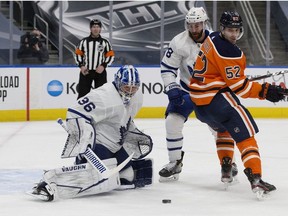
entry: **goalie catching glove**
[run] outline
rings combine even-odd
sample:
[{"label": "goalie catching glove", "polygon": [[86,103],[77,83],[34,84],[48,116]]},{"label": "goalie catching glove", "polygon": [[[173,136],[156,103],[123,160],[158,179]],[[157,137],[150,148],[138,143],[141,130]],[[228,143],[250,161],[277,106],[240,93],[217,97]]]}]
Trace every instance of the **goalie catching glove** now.
[{"label": "goalie catching glove", "polygon": [[286,92],[285,88],[281,87],[283,86],[272,85],[268,83],[264,83],[263,85],[262,83],[262,89],[259,94],[259,96],[261,99],[265,99],[271,102],[278,102],[284,99],[284,96]]},{"label": "goalie catching glove", "polygon": [[140,130],[136,128],[132,129],[134,130],[128,131],[123,147],[130,156],[133,152],[134,154],[133,159],[141,159],[145,157],[151,152],[153,147],[153,143],[152,138],[148,135],[140,131]]}]

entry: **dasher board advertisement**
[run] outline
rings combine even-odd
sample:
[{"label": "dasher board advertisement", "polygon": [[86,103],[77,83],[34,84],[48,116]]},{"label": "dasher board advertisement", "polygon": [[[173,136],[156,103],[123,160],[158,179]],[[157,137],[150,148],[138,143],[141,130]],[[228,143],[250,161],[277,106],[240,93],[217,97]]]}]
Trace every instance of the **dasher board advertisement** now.
[{"label": "dasher board advertisement", "polygon": [[0,110],[21,110],[26,109],[26,102],[27,84],[26,77],[27,79],[26,68],[0,68]]},{"label": "dasher board advertisement", "polygon": [[[65,109],[75,104],[78,95],[77,90],[77,86],[79,78],[79,68],[75,67],[37,67],[33,68],[3,67],[0,70],[0,110],[53,109]],[[140,75],[141,83],[140,89],[144,95],[143,107],[160,107],[165,108],[168,103],[167,95],[164,92],[164,86],[163,86],[159,67],[137,67]],[[288,107],[288,103],[287,98],[279,103],[272,103],[266,100],[252,99],[244,99],[240,98],[241,102],[247,107],[261,107],[266,108]],[[248,77],[253,77],[283,70],[287,70],[287,68],[247,68],[245,71]],[[258,80],[259,83],[267,82],[277,84],[284,83],[287,87],[288,74],[272,77],[263,80]],[[120,67],[107,67],[107,76],[108,82],[112,82],[114,79],[114,74]]]},{"label": "dasher board advertisement", "polygon": [[[77,90],[77,86],[79,78],[79,68],[73,67],[69,67],[65,68],[31,68],[30,71],[30,109],[44,109],[67,108],[75,104],[78,95]],[[167,96],[163,93],[164,89],[160,73],[160,67],[148,68],[142,67],[138,69],[140,75],[141,83],[140,89],[144,95],[143,107],[165,107],[168,103]],[[107,71],[107,78],[108,82],[112,82],[114,79],[114,75],[119,68],[120,67],[110,67],[106,69]]]}]

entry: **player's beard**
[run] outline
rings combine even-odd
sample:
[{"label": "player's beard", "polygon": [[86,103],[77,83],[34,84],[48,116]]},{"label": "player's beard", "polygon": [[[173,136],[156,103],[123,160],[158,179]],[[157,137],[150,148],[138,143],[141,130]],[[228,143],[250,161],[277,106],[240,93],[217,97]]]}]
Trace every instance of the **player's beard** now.
[{"label": "player's beard", "polygon": [[195,41],[197,41],[202,37],[203,31],[202,31],[199,33],[191,33],[189,30],[189,34],[191,38]]}]

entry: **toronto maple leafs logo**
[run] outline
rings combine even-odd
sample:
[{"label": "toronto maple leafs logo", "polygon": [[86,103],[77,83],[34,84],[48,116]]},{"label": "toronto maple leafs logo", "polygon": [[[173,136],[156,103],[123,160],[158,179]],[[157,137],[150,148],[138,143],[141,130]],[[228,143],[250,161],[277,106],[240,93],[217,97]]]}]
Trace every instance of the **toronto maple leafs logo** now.
[{"label": "toronto maple leafs logo", "polygon": [[124,143],[124,141],[127,135],[131,121],[131,117],[130,117],[126,125],[127,126],[121,126],[119,130],[120,134],[120,138],[121,137],[118,143],[119,145],[123,145]]}]

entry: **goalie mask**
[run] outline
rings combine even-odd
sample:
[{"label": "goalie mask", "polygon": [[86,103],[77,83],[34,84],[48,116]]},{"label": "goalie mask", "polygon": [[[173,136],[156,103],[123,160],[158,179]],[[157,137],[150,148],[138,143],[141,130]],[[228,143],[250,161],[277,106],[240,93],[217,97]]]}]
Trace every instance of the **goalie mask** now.
[{"label": "goalie mask", "polygon": [[138,70],[133,66],[131,65],[124,65],[117,71],[114,77],[114,82],[117,89],[125,105],[129,104],[129,103],[131,99],[138,90],[140,85],[140,82]]}]

